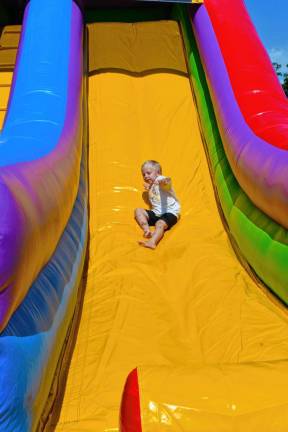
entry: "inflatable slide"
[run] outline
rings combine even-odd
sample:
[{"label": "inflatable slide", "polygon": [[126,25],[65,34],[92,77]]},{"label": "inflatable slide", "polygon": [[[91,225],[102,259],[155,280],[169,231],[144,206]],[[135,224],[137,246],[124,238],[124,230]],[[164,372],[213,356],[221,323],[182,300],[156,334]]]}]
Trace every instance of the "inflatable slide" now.
[{"label": "inflatable slide", "polygon": [[[0,137],[0,365],[0,432],[52,431],[135,432],[286,431],[288,427],[287,403],[288,367],[288,237],[287,232],[288,182],[287,101],[268,57],[251,22],[242,0],[211,0],[177,3],[122,1],[115,2],[58,0],[31,0],[26,4],[14,71],[2,52],[14,29],[10,27],[2,30],[0,58],[0,89],[5,87],[7,106],[1,108],[3,122]],[[165,174],[170,176],[182,206],[181,218],[154,251],[138,246],[142,234],[133,217],[135,207],[145,207],[140,166],[147,159],[159,160]]]}]

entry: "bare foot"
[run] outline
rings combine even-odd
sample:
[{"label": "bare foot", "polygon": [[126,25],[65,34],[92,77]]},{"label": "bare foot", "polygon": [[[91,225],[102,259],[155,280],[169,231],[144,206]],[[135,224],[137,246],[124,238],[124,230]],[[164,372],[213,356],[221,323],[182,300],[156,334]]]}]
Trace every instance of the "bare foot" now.
[{"label": "bare foot", "polygon": [[146,230],[148,231],[144,231],[144,237],[147,238],[151,238],[152,234],[150,230]]},{"label": "bare foot", "polygon": [[141,240],[138,242],[139,244],[140,245],[147,248],[154,249],[156,248],[156,244],[151,240],[148,240],[146,241]]}]

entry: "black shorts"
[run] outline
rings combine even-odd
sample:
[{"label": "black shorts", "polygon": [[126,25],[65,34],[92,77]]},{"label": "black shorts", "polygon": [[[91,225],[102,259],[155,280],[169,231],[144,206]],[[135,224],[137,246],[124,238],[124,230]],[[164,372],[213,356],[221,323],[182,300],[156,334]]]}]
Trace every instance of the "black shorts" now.
[{"label": "black shorts", "polygon": [[164,213],[163,215],[159,216],[155,215],[155,213],[151,210],[146,210],[146,211],[148,215],[148,222],[149,226],[153,226],[155,225],[157,221],[162,220],[166,223],[168,227],[167,230],[168,230],[174,226],[177,222],[178,220],[176,216],[174,214],[170,213]]}]

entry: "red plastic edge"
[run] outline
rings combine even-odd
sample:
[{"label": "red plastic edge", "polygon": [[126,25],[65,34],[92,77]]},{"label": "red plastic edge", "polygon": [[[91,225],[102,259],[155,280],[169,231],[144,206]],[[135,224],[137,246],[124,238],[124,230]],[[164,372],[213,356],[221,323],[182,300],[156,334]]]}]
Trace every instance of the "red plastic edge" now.
[{"label": "red plastic edge", "polygon": [[128,376],[125,385],[122,398],[120,414],[120,432],[142,432],[140,402],[139,389],[138,376],[137,369],[133,369]]}]

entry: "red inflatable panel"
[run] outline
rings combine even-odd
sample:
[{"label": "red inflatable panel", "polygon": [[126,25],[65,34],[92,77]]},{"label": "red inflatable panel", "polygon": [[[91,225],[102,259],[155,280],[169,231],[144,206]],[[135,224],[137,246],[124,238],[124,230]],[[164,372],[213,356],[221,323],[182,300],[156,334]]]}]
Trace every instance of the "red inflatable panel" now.
[{"label": "red inflatable panel", "polygon": [[121,406],[120,423],[120,432],[142,432],[141,421],[140,406],[139,389],[137,369],[134,369],[129,375],[126,382],[123,394]]},{"label": "red inflatable panel", "polygon": [[257,34],[242,0],[222,0],[220,5],[218,0],[205,0],[205,4],[215,31],[238,105],[247,123],[257,136],[277,147],[288,150],[288,102],[272,65],[270,59]]}]

